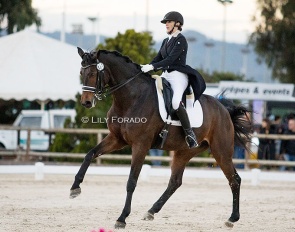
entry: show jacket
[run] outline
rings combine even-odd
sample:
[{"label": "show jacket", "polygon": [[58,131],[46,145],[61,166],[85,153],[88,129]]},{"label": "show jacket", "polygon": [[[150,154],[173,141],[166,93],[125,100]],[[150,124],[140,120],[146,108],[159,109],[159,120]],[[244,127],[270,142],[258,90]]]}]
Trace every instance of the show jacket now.
[{"label": "show jacket", "polygon": [[187,54],[188,46],[186,39],[180,32],[176,37],[171,37],[169,41],[168,40],[169,38],[164,39],[162,43],[161,47],[156,57],[152,61],[151,63],[156,71],[161,70],[170,72],[175,70],[184,73],[188,75],[189,80],[189,84],[193,89],[195,100],[199,98],[204,91],[206,87],[205,81],[199,72],[188,65],[186,65],[186,58]]}]

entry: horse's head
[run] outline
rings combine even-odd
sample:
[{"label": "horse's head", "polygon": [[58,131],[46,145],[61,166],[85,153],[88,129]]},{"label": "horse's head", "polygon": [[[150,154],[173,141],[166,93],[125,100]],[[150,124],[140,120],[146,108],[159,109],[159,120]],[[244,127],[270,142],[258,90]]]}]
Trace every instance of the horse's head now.
[{"label": "horse's head", "polygon": [[[127,87],[130,82],[138,77],[142,72],[139,65],[131,61],[130,58],[122,55],[116,51],[98,50],[100,51],[85,52],[80,48],[78,48],[78,52],[82,59],[81,65],[81,69],[80,73],[82,77],[83,90],[81,98],[81,103],[84,107],[89,108],[94,107],[97,100],[102,100],[102,98],[114,93],[114,92],[122,94],[123,87],[128,89],[123,92],[133,92],[137,90],[137,87],[133,85],[129,85],[129,87]],[[152,80],[149,77],[148,80]],[[140,79],[141,81],[144,79]]]},{"label": "horse's head", "polygon": [[97,56],[98,56],[98,52],[94,51],[87,53],[89,52],[85,52],[80,48],[78,46],[78,52],[82,59],[80,73],[82,77],[82,83],[83,85],[82,90],[83,90],[81,98],[81,103],[84,107],[89,108],[94,107],[97,99],[101,100],[101,96],[103,89],[103,79],[102,81],[104,74],[104,65],[98,61]]}]

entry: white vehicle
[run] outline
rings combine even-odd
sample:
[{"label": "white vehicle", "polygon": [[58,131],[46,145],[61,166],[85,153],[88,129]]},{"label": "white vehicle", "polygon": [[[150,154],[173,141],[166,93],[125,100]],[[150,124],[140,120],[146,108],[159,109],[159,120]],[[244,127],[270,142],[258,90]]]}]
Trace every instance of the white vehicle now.
[{"label": "white vehicle", "polygon": [[[42,110],[23,110],[18,116],[12,126],[27,128],[31,128],[31,141],[30,146],[31,150],[46,151],[49,147],[49,135],[42,131],[34,131],[33,128],[40,129],[44,129],[63,128],[64,123],[67,118],[70,118],[73,123],[77,111],[73,110],[63,109],[65,110],[50,110],[46,111]],[[19,147],[26,149],[27,139],[27,130],[20,130],[19,146],[18,143],[18,136],[16,130],[0,130],[0,148],[5,149],[13,150]]]}]

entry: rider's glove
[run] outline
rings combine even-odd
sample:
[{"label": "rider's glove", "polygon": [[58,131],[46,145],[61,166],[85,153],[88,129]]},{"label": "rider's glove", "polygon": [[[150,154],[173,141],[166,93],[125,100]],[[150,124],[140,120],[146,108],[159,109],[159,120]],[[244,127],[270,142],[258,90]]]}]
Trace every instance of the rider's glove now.
[{"label": "rider's glove", "polygon": [[154,69],[153,65],[147,64],[145,65],[141,65],[141,71],[145,73],[146,73]]}]

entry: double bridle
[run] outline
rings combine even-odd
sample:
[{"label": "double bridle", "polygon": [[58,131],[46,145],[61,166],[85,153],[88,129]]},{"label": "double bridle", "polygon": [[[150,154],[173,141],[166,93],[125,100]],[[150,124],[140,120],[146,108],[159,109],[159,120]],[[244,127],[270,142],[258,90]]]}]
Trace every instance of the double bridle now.
[{"label": "double bridle", "polygon": [[83,91],[90,92],[94,93],[95,98],[98,100],[102,100],[102,97],[106,97],[105,98],[110,95],[114,92],[122,87],[134,79],[141,73],[143,73],[141,71],[137,73],[137,74],[126,80],[114,86],[106,88],[102,85],[102,80],[104,77],[104,64],[101,62],[97,61],[97,63],[95,63],[85,66],[80,67],[83,69],[85,69],[91,66],[96,66],[97,72],[96,82],[95,87],[83,85],[82,88]]}]

